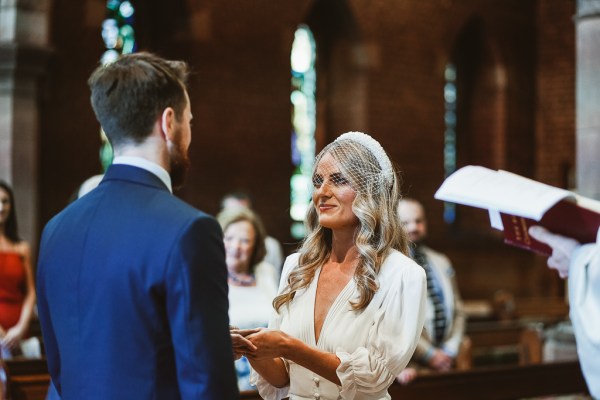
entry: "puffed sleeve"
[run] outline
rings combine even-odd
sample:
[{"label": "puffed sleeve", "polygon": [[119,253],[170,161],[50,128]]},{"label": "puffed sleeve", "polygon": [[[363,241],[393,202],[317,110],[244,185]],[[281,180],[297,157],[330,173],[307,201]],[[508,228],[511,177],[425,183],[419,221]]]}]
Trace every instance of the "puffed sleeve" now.
[{"label": "puffed sleeve", "polygon": [[[289,386],[278,388],[272,385],[259,375],[256,371],[252,370],[250,379],[250,383],[256,386],[261,397],[266,400],[280,400],[289,396]],[[298,265],[298,254],[293,254],[285,260],[279,285],[278,294],[282,292],[286,286],[289,273]],[[281,326],[282,314],[273,310],[268,327],[272,329],[280,329]],[[287,370],[289,371],[289,367],[287,361],[283,359]]]},{"label": "puffed sleeve", "polygon": [[374,314],[374,319],[369,329],[367,346],[357,348],[354,352],[349,353],[340,348],[335,351],[341,362],[337,369],[337,374],[340,379],[342,387],[340,394],[343,399],[353,399],[357,397],[357,393],[372,394],[385,391],[393,382],[395,378],[407,365],[415,349],[423,327],[426,296],[426,280],[424,270],[413,262],[408,260],[402,260],[400,265],[394,267],[403,269],[400,274],[395,274],[391,280],[386,277],[380,280],[380,290],[384,290],[385,297]]}]

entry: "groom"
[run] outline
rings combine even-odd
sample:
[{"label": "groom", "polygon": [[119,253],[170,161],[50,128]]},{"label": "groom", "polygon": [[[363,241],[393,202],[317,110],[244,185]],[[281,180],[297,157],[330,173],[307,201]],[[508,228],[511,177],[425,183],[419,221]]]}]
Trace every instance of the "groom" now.
[{"label": "groom", "polygon": [[185,85],[187,66],[182,62],[168,61],[147,53],[137,53],[123,56],[112,64],[97,68],[88,81],[93,108],[114,149],[116,158],[98,187],[72,204],[51,220],[44,229],[40,250],[37,281],[39,312],[52,382],[61,399],[238,399],[228,324],[227,278],[221,229],[215,219],[172,196],[172,188],[181,184],[189,161],[187,155],[191,139],[191,108]]}]

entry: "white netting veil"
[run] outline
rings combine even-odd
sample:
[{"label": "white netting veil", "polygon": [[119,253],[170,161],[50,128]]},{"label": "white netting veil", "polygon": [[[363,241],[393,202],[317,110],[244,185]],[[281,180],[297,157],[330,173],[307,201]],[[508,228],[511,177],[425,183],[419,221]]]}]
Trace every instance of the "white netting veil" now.
[{"label": "white netting veil", "polygon": [[[369,193],[373,194],[381,190],[389,190],[393,185],[395,176],[392,164],[386,153],[380,144],[370,136],[361,132],[348,132],[341,135],[333,142],[326,146],[316,158],[313,173],[313,184],[315,188],[327,183],[337,186],[346,181],[359,193]],[[319,164],[326,154],[330,155],[336,160],[335,167],[331,171],[323,170],[324,166]]]},{"label": "white netting veil", "polygon": [[355,131],[351,131],[343,134],[338,137],[334,142],[340,142],[346,140],[354,141],[367,148],[373,155],[376,159],[381,169],[381,176],[387,185],[391,185],[393,177],[393,169],[392,164],[383,148],[378,141],[377,141],[370,136],[364,133]]}]

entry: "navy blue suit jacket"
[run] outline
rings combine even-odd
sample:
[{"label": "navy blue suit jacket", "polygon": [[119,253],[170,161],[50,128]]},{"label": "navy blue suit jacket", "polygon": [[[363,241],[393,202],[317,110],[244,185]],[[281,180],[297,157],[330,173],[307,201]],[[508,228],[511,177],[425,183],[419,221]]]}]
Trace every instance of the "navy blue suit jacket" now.
[{"label": "navy blue suit jacket", "polygon": [[195,209],[172,195],[158,177],[143,169],[126,165],[112,165],[97,188],[72,204],[52,219],[44,229],[40,249],[37,280],[38,305],[48,363],[52,380],[62,399],[233,399],[238,397],[228,325],[227,277],[221,229],[214,218]]}]

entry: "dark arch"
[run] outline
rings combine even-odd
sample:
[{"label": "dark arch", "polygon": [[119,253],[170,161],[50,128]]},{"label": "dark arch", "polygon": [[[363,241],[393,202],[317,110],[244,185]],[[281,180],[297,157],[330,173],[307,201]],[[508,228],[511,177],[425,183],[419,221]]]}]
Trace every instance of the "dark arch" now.
[{"label": "dark arch", "polygon": [[463,28],[457,37],[451,56],[451,60],[455,66],[457,73],[457,167],[469,164],[482,165],[491,168],[505,168],[506,150],[506,72],[497,50],[481,19],[473,17]]},{"label": "dark arch", "polygon": [[346,0],[316,0],[303,22],[309,26],[314,35],[317,49],[317,127],[315,135],[317,152],[334,138],[345,131],[362,129],[366,129],[366,77],[364,71],[361,67],[357,56],[361,48],[360,31],[355,17]]},{"label": "dark arch", "polygon": [[[458,34],[451,53],[449,62],[455,66],[456,75],[456,168],[468,165],[480,165],[494,169],[506,169],[507,148],[506,143],[506,75],[505,68],[498,53],[497,47],[481,19],[473,16],[463,27]],[[457,206],[453,229],[457,230],[468,237],[474,234],[487,236],[491,234],[488,216],[479,210]]]},{"label": "dark arch", "polygon": [[[190,12],[188,4],[186,0],[170,0],[167,5],[165,2],[157,0],[130,0],[136,11],[136,36],[139,46],[139,50],[143,50],[156,52],[167,58],[173,54],[173,44],[177,43],[176,37],[180,38],[189,35],[189,20]],[[165,7],[169,9],[165,13]]]}]

